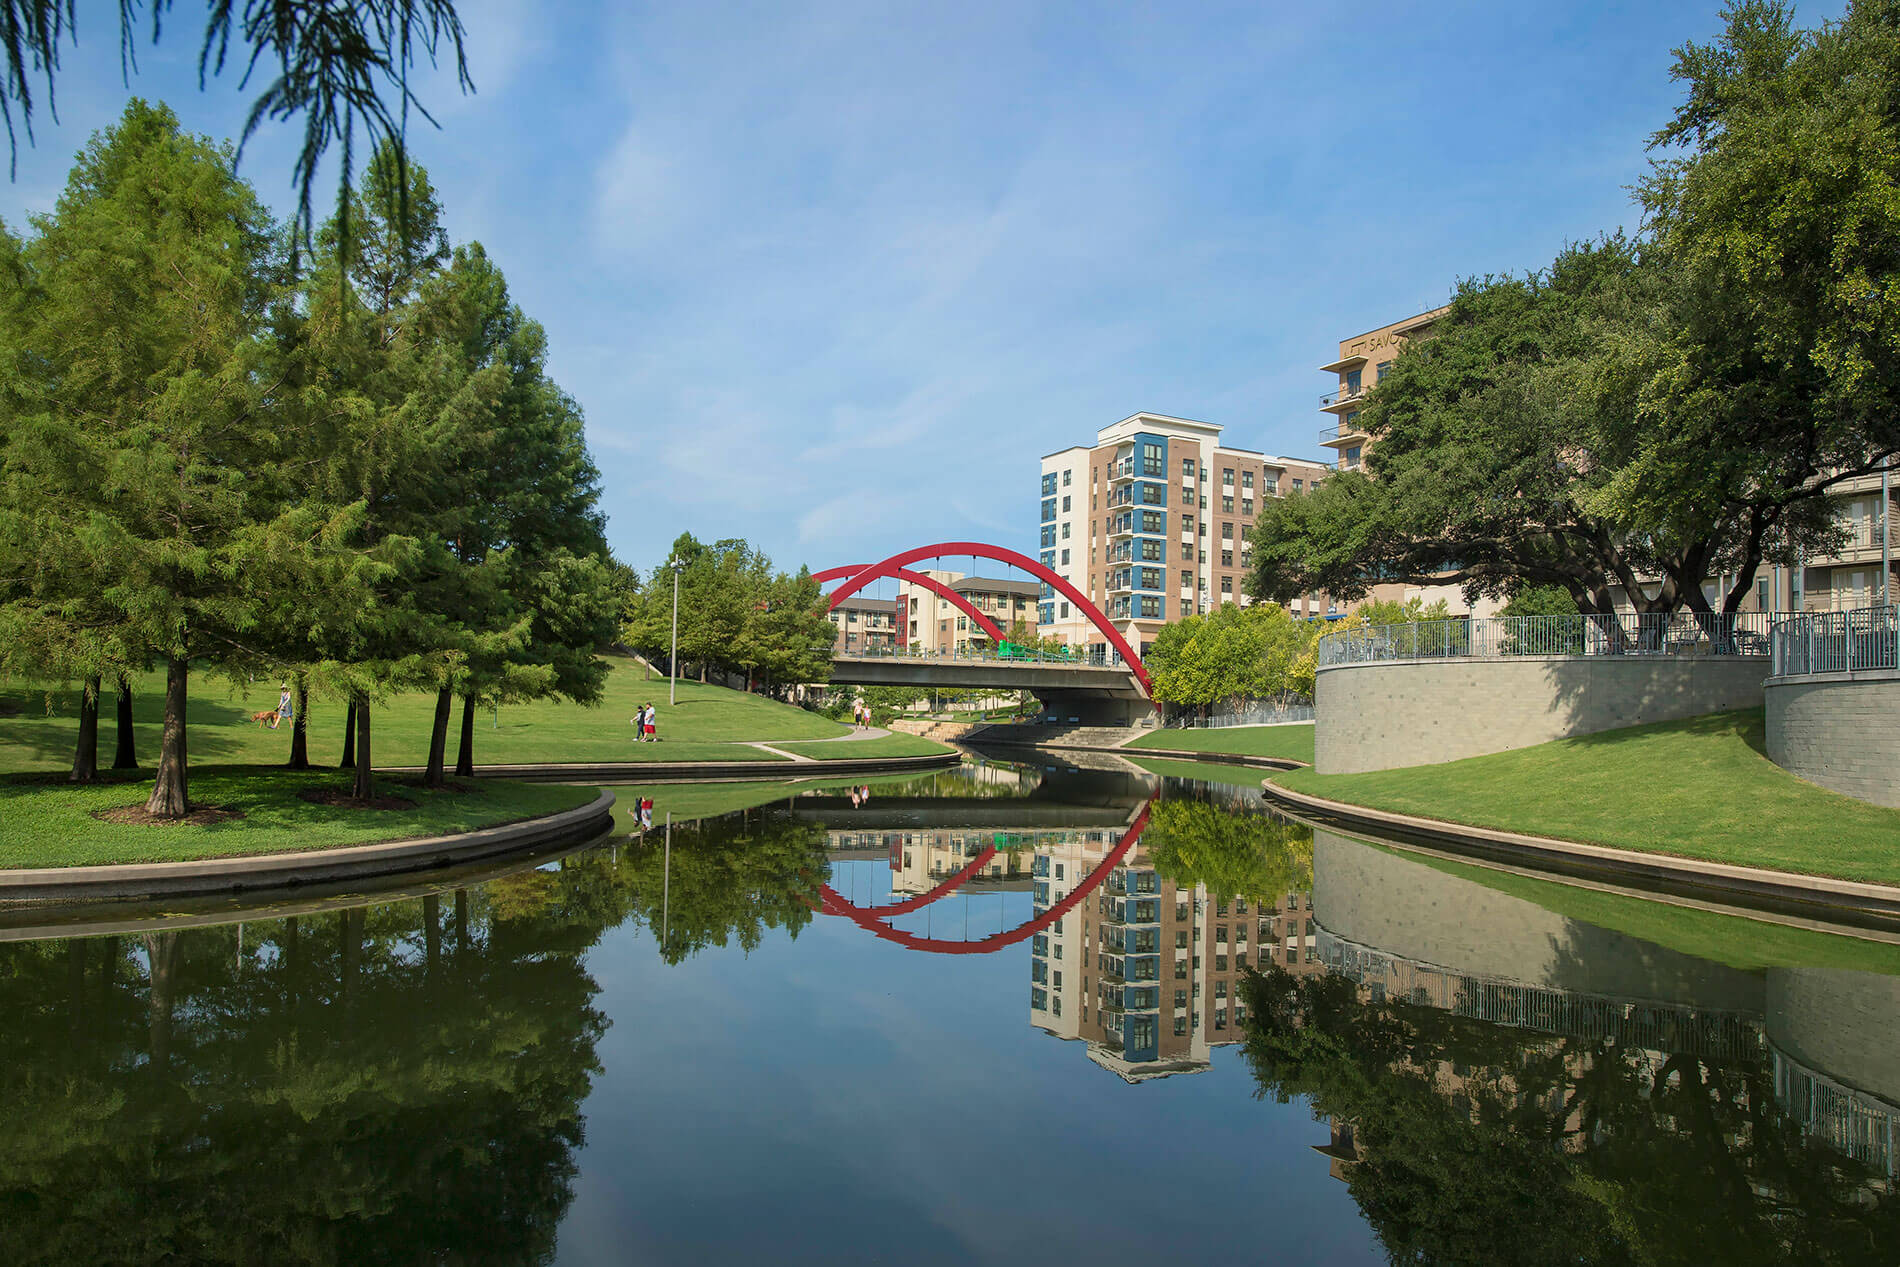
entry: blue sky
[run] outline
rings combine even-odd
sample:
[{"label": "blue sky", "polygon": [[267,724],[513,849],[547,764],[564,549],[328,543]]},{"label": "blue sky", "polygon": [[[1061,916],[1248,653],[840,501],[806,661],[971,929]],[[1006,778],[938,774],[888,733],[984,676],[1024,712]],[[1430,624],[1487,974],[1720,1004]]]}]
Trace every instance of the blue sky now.
[{"label": "blue sky", "polygon": [[[466,0],[474,97],[439,77],[422,88],[443,129],[417,129],[412,148],[439,188],[453,238],[482,241],[506,271],[518,303],[550,331],[552,373],[585,407],[616,553],[642,568],[660,560],[677,532],[750,538],[786,567],[870,561],[914,544],[969,537],[1032,550],[1039,457],[1140,409],[1220,422],[1231,445],[1317,458],[1325,363],[1341,338],[1443,302],[1460,276],[1536,268],[1570,240],[1636,221],[1627,189],[1644,172],[1646,139],[1675,105],[1669,50],[1718,31],[1716,2],[1103,4],[563,5]],[[107,6],[89,5],[59,88],[59,124],[42,111],[13,185],[0,187],[0,218],[50,209],[78,146],[123,107],[115,28]],[[163,46],[143,49],[133,91],[170,102],[192,130],[235,136],[249,98],[231,77],[196,88],[195,4],[181,3]],[[247,152],[242,171],[281,212],[291,208],[292,130],[267,126]],[[1804,24],[1838,12],[1837,5],[1802,7]]]}]

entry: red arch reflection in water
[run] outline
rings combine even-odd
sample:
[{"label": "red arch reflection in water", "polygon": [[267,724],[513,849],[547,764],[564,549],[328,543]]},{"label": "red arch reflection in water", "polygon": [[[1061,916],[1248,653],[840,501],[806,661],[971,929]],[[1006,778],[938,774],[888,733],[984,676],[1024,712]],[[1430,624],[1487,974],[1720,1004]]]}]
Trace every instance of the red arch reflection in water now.
[{"label": "red arch reflection in water", "polygon": [[[919,586],[947,600],[968,616],[996,643],[1006,642],[1006,635],[965,596],[940,580],[907,568],[898,568],[889,573],[893,578]],[[829,568],[812,574],[812,579],[822,584],[861,572],[869,565],[859,564]],[[902,642],[903,629],[900,625],[898,641]]]},{"label": "red arch reflection in water", "polygon": [[818,908],[822,913],[846,917],[881,939],[892,941],[909,949],[938,954],[965,954],[990,953],[1042,932],[1098,887],[1133,847],[1148,822],[1152,798],[1141,809],[1118,843],[1076,888],[1041,915],[1019,927],[973,941],[953,941],[924,937],[894,929],[879,922],[892,914],[918,909],[962,884],[994,849],[929,893],[898,906],[866,908],[853,905],[828,884],[821,886],[822,900]]}]

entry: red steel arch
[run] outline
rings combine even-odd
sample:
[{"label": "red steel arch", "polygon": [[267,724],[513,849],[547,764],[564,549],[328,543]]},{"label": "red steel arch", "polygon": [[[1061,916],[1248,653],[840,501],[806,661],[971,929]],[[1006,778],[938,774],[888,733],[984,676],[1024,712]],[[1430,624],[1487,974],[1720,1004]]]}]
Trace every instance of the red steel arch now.
[{"label": "red steel arch", "polygon": [[1062,577],[1035,559],[1006,548],[976,542],[946,542],[907,550],[856,572],[830,596],[831,607],[878,578],[894,576],[916,561],[962,555],[986,558],[1013,566],[1048,584],[1071,601],[1107,639],[1126,661],[1145,694],[1151,695],[1151,685],[1139,656],[1095,605]]},{"label": "red steel arch", "polygon": [[[1005,634],[966,597],[938,579],[901,567],[890,574],[896,578],[925,588],[950,602],[976,622],[997,644],[1006,640]],[[831,568],[811,574],[813,580],[823,583],[862,571],[868,565],[859,564]]]},{"label": "red steel arch", "polygon": [[894,906],[866,908],[853,905],[828,884],[821,886],[822,899],[818,908],[822,913],[844,916],[881,939],[927,953],[948,954],[970,954],[989,953],[1024,940],[1050,927],[1098,887],[1134,846],[1148,822],[1152,800],[1141,809],[1118,843],[1076,888],[1040,916],[1016,928],[973,941],[954,941],[919,936],[888,927],[879,921],[891,915],[917,909],[961,884],[973,868],[967,867],[955,877],[923,896]]}]

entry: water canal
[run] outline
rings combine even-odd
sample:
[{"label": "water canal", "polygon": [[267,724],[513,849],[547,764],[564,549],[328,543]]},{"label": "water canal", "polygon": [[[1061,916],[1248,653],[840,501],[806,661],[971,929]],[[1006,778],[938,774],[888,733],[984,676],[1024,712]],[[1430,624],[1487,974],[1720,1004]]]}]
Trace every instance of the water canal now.
[{"label": "water canal", "polygon": [[299,894],[274,903],[0,914],[0,1263],[341,1263],[1092,1262],[1892,1264],[1900,1259],[1895,1147],[1900,1098],[1900,945],[1637,899],[1382,846],[1273,817],[1243,771],[975,760],[940,776],[851,787],[657,788],[649,828],[629,787],[616,839],[562,856],[369,893]]}]

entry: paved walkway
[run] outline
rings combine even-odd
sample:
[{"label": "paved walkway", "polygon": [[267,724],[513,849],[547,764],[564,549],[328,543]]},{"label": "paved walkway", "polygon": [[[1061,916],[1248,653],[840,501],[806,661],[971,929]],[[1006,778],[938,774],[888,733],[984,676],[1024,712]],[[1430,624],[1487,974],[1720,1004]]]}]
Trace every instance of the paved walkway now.
[{"label": "paved walkway", "polygon": [[[884,737],[891,733],[887,728],[869,727],[840,736],[822,740],[792,741],[802,743],[837,743],[869,740]],[[822,764],[817,759],[775,747],[764,742],[749,741],[746,745],[781,757],[795,763]]]}]

